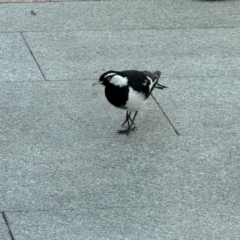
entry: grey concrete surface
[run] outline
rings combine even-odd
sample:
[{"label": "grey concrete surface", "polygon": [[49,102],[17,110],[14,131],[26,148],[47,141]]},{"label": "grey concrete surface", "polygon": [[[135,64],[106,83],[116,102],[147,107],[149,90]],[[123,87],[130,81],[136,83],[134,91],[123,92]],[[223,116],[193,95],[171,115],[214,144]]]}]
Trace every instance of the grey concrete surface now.
[{"label": "grey concrete surface", "polygon": [[[182,82],[182,78],[173,78],[163,81],[168,82],[169,88],[174,91],[174,95],[171,95],[171,91],[166,91],[161,99],[162,106],[169,112],[169,116],[175,124],[175,125],[183,135],[210,135],[225,136],[234,135],[239,138],[240,131],[238,127],[239,123],[238,119],[240,112],[238,99],[240,91],[239,78],[238,76],[234,77],[229,76],[227,77],[194,77],[187,78],[187,81]],[[237,141],[235,145],[239,145]]]},{"label": "grey concrete surface", "polygon": [[1,240],[11,240],[11,238],[9,232],[9,231],[2,215],[2,213],[0,213],[1,214],[0,217],[0,234]]},{"label": "grey concrete surface", "polygon": [[[171,1],[89,1],[66,3],[0,4],[0,211],[4,212],[14,240],[64,239],[172,239],[240,239],[240,134],[239,121],[240,115],[239,52],[240,25],[239,1],[197,1],[183,0]],[[181,135],[176,134],[154,101],[150,98],[144,109],[139,112],[136,122],[138,128],[129,137],[116,134],[125,117],[125,112],[114,108],[106,101],[103,87],[91,87],[103,71],[110,69],[131,69],[162,70],[160,82],[169,88],[163,91],[155,90],[154,95]],[[0,219],[0,239],[12,239],[4,221]],[[30,14],[32,8],[36,12],[35,16]]]},{"label": "grey concrete surface", "polygon": [[[0,31],[3,32],[29,31],[33,32],[40,31],[65,31],[74,30],[72,31],[99,29],[103,30],[116,29],[142,29],[191,28],[218,28],[239,27],[240,22],[239,17],[239,0],[213,1],[185,0],[172,0],[164,1],[152,0],[144,1],[126,0],[112,1],[84,1],[69,3],[49,3],[19,4],[1,4],[0,12],[1,20]],[[31,15],[31,10],[35,11],[37,15]]]},{"label": "grey concrete surface", "polygon": [[[211,239],[216,240],[235,239],[239,239],[239,211],[235,211],[230,205],[224,207],[220,204],[214,205],[202,205],[198,207],[174,206],[172,207],[164,205],[160,208],[142,206],[130,208],[129,207],[123,208],[83,209],[75,211],[71,210],[28,212],[20,212],[10,213],[11,218],[17,219],[13,225],[20,229],[16,235],[16,239],[24,240],[27,239],[32,239],[32,233],[34,233],[36,239],[42,239],[42,232],[45,232],[45,239],[79,239],[83,240],[88,239],[132,239],[136,240],[141,239],[202,239],[200,240]],[[54,235],[57,231],[59,236]]]},{"label": "grey concrete surface", "polygon": [[40,80],[44,80],[40,72],[36,63],[30,53],[28,47],[27,47],[21,34],[19,33],[4,33],[0,32],[0,62],[1,69],[0,74],[0,81],[26,81],[33,80],[31,81]]},{"label": "grey concrete surface", "polygon": [[146,30],[140,29],[136,30],[92,31],[56,32],[35,32],[23,33],[26,39],[42,69],[46,78],[50,80],[93,79],[97,79],[100,72],[110,69],[143,69],[147,66],[151,69],[158,69],[159,67],[163,69],[162,77],[171,77],[176,76],[180,77],[199,76],[236,76],[240,75],[240,71],[238,67],[240,59],[240,47],[237,43],[240,38],[240,32],[235,29],[215,29],[190,29]]}]

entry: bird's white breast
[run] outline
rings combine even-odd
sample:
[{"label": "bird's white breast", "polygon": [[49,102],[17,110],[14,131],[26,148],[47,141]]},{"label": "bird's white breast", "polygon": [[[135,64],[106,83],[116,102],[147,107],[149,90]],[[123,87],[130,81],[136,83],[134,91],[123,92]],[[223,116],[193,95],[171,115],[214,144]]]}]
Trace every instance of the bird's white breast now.
[{"label": "bird's white breast", "polygon": [[142,108],[143,107],[145,103],[146,97],[144,94],[144,93],[133,90],[132,87],[129,87],[129,92],[128,101],[126,103],[126,108],[130,111],[135,112]]}]

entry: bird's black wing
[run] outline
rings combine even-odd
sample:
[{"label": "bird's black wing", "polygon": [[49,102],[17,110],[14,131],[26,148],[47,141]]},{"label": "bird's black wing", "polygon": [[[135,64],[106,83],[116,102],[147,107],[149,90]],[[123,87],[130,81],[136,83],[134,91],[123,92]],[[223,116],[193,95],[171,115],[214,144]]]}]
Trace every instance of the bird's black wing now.
[{"label": "bird's black wing", "polygon": [[142,72],[135,70],[126,70],[121,72],[124,76],[128,78],[128,82],[129,86],[133,88],[133,90],[140,92],[142,92],[146,94],[147,97],[149,93],[148,83],[148,79],[147,79],[145,74]]}]

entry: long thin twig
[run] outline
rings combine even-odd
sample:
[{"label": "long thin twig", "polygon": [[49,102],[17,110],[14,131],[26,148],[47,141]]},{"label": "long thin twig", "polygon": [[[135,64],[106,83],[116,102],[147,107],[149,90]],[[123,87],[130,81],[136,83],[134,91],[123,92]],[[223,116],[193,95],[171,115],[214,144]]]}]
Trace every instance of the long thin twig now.
[{"label": "long thin twig", "polygon": [[164,115],[174,130],[177,135],[180,135],[176,129],[173,125],[172,123],[162,108],[155,98],[151,92],[151,95],[154,100]]}]

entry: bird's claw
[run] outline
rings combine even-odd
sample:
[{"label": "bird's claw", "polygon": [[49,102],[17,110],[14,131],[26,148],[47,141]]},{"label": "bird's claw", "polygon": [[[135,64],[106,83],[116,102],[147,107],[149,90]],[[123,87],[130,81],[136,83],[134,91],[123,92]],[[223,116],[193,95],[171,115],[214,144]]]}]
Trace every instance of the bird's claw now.
[{"label": "bird's claw", "polygon": [[119,130],[116,132],[120,134],[124,134],[128,135],[130,131],[132,131],[136,129],[138,127],[135,126],[131,128],[132,127],[130,127],[124,130]]}]

